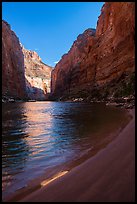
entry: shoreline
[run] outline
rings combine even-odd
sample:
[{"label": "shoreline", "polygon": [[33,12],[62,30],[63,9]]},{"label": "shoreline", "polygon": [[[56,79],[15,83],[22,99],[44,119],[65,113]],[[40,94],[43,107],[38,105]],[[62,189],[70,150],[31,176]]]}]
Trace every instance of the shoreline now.
[{"label": "shoreline", "polygon": [[[111,181],[111,177],[112,175],[112,180],[116,183],[112,189],[111,188],[111,182],[107,183],[108,178],[102,177],[101,171],[110,171],[107,167],[112,159],[118,155],[120,156],[120,147],[119,140],[125,145],[130,142],[126,140],[132,139],[127,137],[127,132],[129,135],[133,132],[132,136],[133,136],[132,140],[134,140],[134,132],[133,128],[135,124],[135,118],[134,114],[135,110],[133,109],[127,109],[132,118],[124,128],[115,139],[110,142],[106,147],[102,149],[94,155],[89,158],[69,171],[58,177],[56,174],[57,179],[51,179],[52,181],[47,185],[40,186],[40,185],[34,187],[33,191],[30,191],[30,194],[20,197],[16,198],[16,201],[21,202],[27,202],[37,201],[41,202],[45,201],[49,202],[70,201],[78,202],[76,201],[116,201],[130,201],[134,201],[133,185],[134,179],[132,179],[132,186],[130,178],[130,185],[124,184],[124,180],[128,182],[128,179],[126,179],[126,175],[122,176],[122,170],[121,173],[121,178],[118,178],[118,181],[116,182],[116,177],[114,180],[115,175],[115,171],[108,173],[109,180]],[[127,188],[129,189],[133,188],[131,193],[129,192],[123,193],[129,197],[124,199],[124,195],[120,197],[117,190],[116,192],[116,186],[121,191]],[[104,194],[100,187],[106,188],[107,184],[109,184],[109,189],[110,195],[105,192]],[[130,166],[129,170],[132,171],[132,177],[134,177],[134,159],[132,158],[132,162],[130,161],[128,162],[132,163],[132,169]],[[124,162],[124,158],[126,151],[123,145],[123,152],[121,153],[123,157],[122,159]],[[117,165],[117,160],[114,160],[114,164],[111,165],[115,167],[119,165],[121,166],[120,161]],[[133,146],[128,156],[132,154],[134,158],[134,150]],[[121,180],[120,189],[118,186],[117,182]],[[118,149],[118,152],[115,151],[115,143]],[[124,165],[128,166],[126,158]],[[102,164],[103,169],[97,167]],[[123,136],[127,139],[123,141]],[[12,198],[7,200],[12,202]],[[112,154],[112,158],[108,156]],[[97,179],[101,176],[101,180]],[[127,167],[125,167],[126,172],[127,171]],[[117,154],[114,155],[114,151]],[[106,154],[106,157],[102,156]],[[118,171],[116,168],[116,174]],[[94,181],[96,177],[97,181]],[[100,186],[97,188],[96,190],[96,186]],[[113,170],[112,167],[109,169]],[[94,176],[90,175],[93,173]],[[122,169],[123,171],[122,167],[118,167]],[[88,181],[91,180],[91,183]],[[44,183],[45,181],[41,182]],[[88,170],[91,169],[91,171]],[[123,180],[123,185],[122,183]],[[86,193],[85,191],[86,188]]]}]

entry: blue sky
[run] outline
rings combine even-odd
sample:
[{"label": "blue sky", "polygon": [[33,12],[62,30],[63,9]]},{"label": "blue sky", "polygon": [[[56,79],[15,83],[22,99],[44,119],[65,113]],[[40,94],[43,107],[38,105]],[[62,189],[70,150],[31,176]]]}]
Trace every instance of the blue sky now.
[{"label": "blue sky", "polygon": [[100,15],[102,4],[103,6],[104,2],[2,2],[2,19],[7,21],[11,25],[11,29],[15,32],[19,39],[26,49],[36,51],[41,58],[43,62],[49,65],[54,67],[56,63],[60,60],[62,55],[68,52],[73,43],[76,39],[78,35],[84,32],[88,28],[96,28],[98,17]]}]

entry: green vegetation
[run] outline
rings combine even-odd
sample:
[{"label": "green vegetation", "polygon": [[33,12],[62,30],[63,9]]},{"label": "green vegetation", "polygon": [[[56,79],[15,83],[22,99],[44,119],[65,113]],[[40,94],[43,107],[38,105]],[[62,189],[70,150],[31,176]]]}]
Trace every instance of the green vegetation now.
[{"label": "green vegetation", "polygon": [[119,85],[115,92],[114,97],[125,97],[130,95],[134,95],[135,93],[135,73],[133,73],[129,78],[125,80],[120,83],[119,84]]}]

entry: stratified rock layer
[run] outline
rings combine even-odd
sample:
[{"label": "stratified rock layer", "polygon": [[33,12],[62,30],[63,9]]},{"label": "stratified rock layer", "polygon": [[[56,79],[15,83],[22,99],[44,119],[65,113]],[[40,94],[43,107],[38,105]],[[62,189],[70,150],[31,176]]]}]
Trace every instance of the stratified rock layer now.
[{"label": "stratified rock layer", "polygon": [[48,94],[50,93],[51,75],[52,68],[42,62],[41,59],[35,51],[26,50],[26,49],[22,47],[23,53],[24,55],[25,71],[26,84],[28,97],[29,99],[40,100],[44,100],[48,98]]},{"label": "stratified rock layer", "polygon": [[106,2],[102,8],[101,13],[97,25],[96,32],[92,29],[87,29],[83,34],[79,35],[77,39],[73,44],[69,52],[63,56],[52,72],[52,94],[53,98],[60,98],[79,97],[86,97],[90,95],[93,99],[94,96],[99,97],[100,94],[103,97],[115,95],[119,90],[119,85],[121,82],[130,81],[132,77],[135,70],[135,64],[134,60],[135,56],[134,41],[135,19],[135,2]]},{"label": "stratified rock layer", "polygon": [[8,23],[4,21],[2,21],[2,97],[5,98],[11,98],[11,97],[15,99],[25,99],[26,95],[25,75],[24,74],[24,59],[21,47],[18,39],[14,32],[10,29],[10,27]]}]

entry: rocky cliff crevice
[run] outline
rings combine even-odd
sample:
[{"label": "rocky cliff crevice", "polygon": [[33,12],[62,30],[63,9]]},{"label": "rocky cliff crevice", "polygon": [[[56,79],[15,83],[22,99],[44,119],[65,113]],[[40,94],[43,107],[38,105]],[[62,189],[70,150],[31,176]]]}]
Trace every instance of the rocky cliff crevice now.
[{"label": "rocky cliff crevice", "polygon": [[[108,2],[103,5],[101,10],[101,14],[98,20],[96,31],[92,29],[87,29],[83,34],[79,35],[77,39],[73,44],[69,52],[65,54],[55,67],[55,68],[52,72],[52,97],[56,99],[60,98],[62,99],[66,99],[74,97],[88,97],[92,98],[97,97],[111,97],[125,92],[126,95],[133,94],[134,90],[133,84],[135,83],[130,79],[134,79],[135,65],[135,45],[134,41],[135,23],[135,2]],[[126,84],[126,87],[131,87],[130,91],[120,90],[122,85],[124,90],[123,84]]]}]

